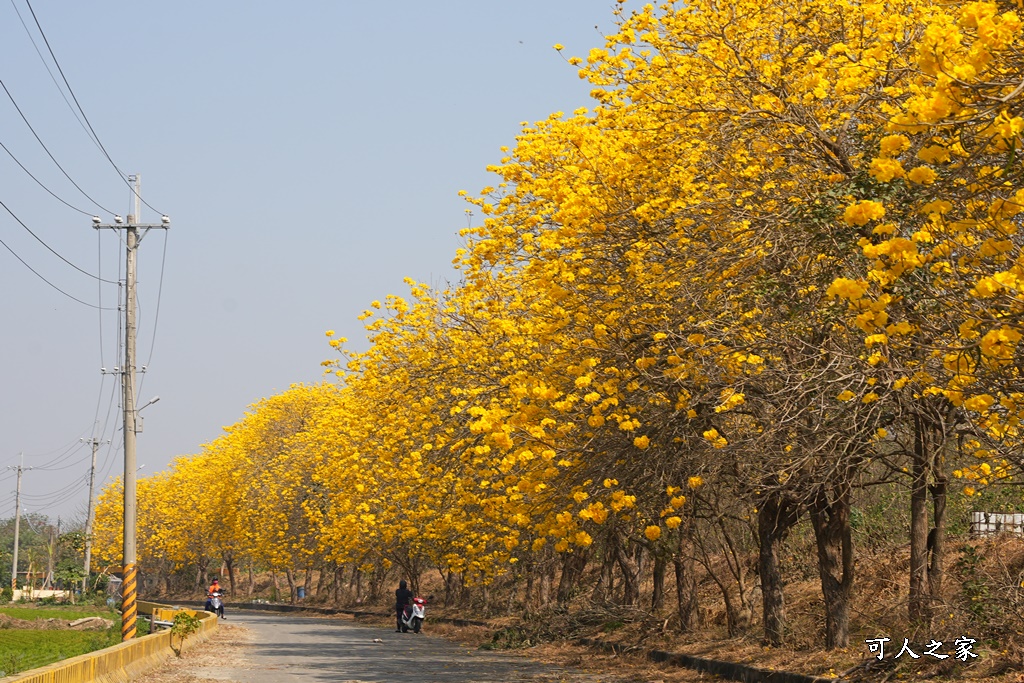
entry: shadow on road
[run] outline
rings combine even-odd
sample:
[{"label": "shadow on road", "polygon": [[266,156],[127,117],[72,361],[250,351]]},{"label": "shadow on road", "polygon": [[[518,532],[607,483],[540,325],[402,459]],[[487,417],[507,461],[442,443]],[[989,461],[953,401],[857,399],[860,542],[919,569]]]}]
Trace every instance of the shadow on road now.
[{"label": "shadow on road", "polygon": [[452,683],[515,683],[534,681],[595,680],[578,678],[576,674],[510,654],[472,650],[426,634],[403,634],[376,627],[363,626],[352,622],[313,617],[236,613],[235,621],[253,631],[254,639],[246,648],[247,667],[231,672],[232,678],[245,683],[261,683],[274,680],[392,683],[403,680]]}]

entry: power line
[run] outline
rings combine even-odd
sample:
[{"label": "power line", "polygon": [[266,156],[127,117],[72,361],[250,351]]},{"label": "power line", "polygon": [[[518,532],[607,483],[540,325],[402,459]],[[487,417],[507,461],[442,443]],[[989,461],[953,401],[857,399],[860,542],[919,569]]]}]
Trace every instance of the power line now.
[{"label": "power line", "polygon": [[78,489],[70,490],[48,501],[37,501],[35,502],[29,501],[29,504],[25,506],[30,512],[41,512],[46,509],[55,507],[68,501],[80,494],[80,489],[86,486],[85,482],[81,482]]},{"label": "power line", "polygon": [[11,0],[11,4],[18,17],[38,56],[43,64],[55,86],[83,130],[97,148],[99,148],[98,142],[93,136],[86,126],[80,115],[68,99],[67,95],[64,90],[57,81],[50,66],[40,50],[36,41],[24,19],[14,0]]},{"label": "power line", "polygon": [[56,466],[73,455],[84,446],[83,442],[80,439],[76,438],[76,440],[72,445],[68,446],[64,452],[50,461],[41,465],[35,465],[34,468],[40,470],[59,469],[63,469],[63,466],[59,467]]},{"label": "power line", "polygon": [[[53,498],[64,496],[69,492],[81,487],[85,482],[74,481],[52,492],[43,494],[31,494],[23,493],[22,497],[35,500],[37,504],[48,501]],[[37,469],[33,467],[32,470]]]},{"label": "power line", "polygon": [[79,439],[86,430],[85,429],[69,442],[48,451],[37,453],[29,453],[26,455],[30,458],[35,458],[49,456],[60,451],[65,451],[70,448],[79,443]]},{"label": "power line", "polygon": [[[51,287],[70,299],[88,307],[95,308],[100,308],[100,307],[82,300],[70,294],[51,282],[32,267],[13,250],[7,243],[0,239],[0,244],[5,248],[21,263],[40,279]],[[109,308],[104,310],[110,310]]]},{"label": "power line", "polygon": [[[30,0],[25,0],[37,27],[56,66],[61,76],[63,81],[76,105],[104,156],[137,198],[148,207],[159,214],[164,214],[144,200],[129,181],[127,175],[117,166],[103,145],[78,100],[65,75],[45,33],[31,4]],[[140,219],[136,215],[136,220]]]},{"label": "power line", "polygon": [[[97,286],[98,302],[99,334],[100,368],[105,368],[103,348],[103,329],[102,296],[102,283],[98,281]],[[101,231],[96,231],[97,237],[97,273],[102,276],[102,246]],[[98,398],[96,412],[96,416],[93,427],[95,430],[95,421],[98,417],[100,398]],[[104,376],[101,374],[101,384],[99,394],[101,398],[102,391]]]},{"label": "power line", "polygon": [[[109,470],[113,462],[111,456],[116,454],[116,449],[120,449],[120,443],[115,447],[115,439],[113,438],[117,430],[116,424],[112,429],[108,443],[108,447],[102,464],[99,471],[102,473],[101,479],[105,480],[109,474]],[[115,401],[115,397],[119,395],[118,388],[119,382],[116,381],[112,383],[110,399],[109,398],[107,413],[104,420],[104,426],[101,432],[101,439],[106,433],[106,429],[110,421],[111,414]],[[120,409],[120,403],[118,405]]]},{"label": "power line", "polygon": [[81,188],[59,163],[42,140],[21,109],[5,84],[0,79],[0,84],[22,119],[33,135],[53,162],[63,174],[72,184],[78,190],[95,205],[103,211],[114,216],[114,213],[100,204]]},{"label": "power line", "polygon": [[72,268],[94,279],[110,284],[119,284],[115,281],[106,280],[81,268],[70,261],[51,247],[33,231],[4,203],[0,200],[0,206],[20,225],[34,238],[48,250]]},{"label": "power line", "polygon": [[7,146],[0,142],[0,146],[23,171],[44,190],[66,206],[84,215],[90,215],[90,212],[86,211],[75,206],[65,200],[59,196],[44,184],[21,163],[10,150]]},{"label": "power line", "polygon": [[[148,369],[151,364],[156,340],[162,294],[162,289],[165,267],[167,249],[168,231],[164,231],[164,242],[163,246],[156,304],[155,308],[154,321],[151,342],[151,346],[145,366]],[[139,393],[141,393],[146,377],[144,373],[139,385]]]},{"label": "power line", "polygon": [[[84,458],[80,458],[69,463],[60,466],[38,467],[34,467],[34,469],[44,471],[59,471],[68,469],[79,466],[80,463],[91,457],[91,451],[89,451]],[[82,442],[82,447],[85,447],[85,442]],[[73,451],[67,455],[69,456],[76,451]],[[80,448],[75,450],[81,450]]]}]

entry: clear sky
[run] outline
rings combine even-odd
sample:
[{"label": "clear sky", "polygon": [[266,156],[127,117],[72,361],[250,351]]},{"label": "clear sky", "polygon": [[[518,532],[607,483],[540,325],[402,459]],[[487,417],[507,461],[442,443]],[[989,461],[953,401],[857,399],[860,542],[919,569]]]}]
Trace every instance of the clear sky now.
[{"label": "clear sky", "polygon": [[[138,396],[140,405],[158,394],[162,400],[144,410],[145,427],[137,443],[141,477],[165,468],[175,456],[193,453],[242,416],[248,405],[297,383],[321,379],[321,361],[333,356],[323,332],[331,329],[365,349],[365,333],[356,317],[372,300],[405,293],[404,276],[433,283],[458,277],[450,263],[466,220],[458,189],[473,191],[493,182],[483,169],[501,158],[500,145],[512,145],[522,122],[589,105],[588,86],[551,46],[565,44],[564,55],[584,55],[614,28],[611,0],[422,1],[362,2],[311,0],[295,3],[239,0],[152,2],[35,0],[32,8],[71,88],[106,151],[124,173],[141,173],[143,198],[173,221],[169,233],[152,231],[142,242],[139,260],[139,363],[148,365]],[[22,509],[70,519],[84,517],[90,449],[78,439],[100,438],[99,483],[122,473],[119,403],[113,376],[99,372],[118,365],[118,314],[74,302],[46,284],[0,245],[0,363],[0,519],[14,513],[15,466],[25,453]],[[90,274],[117,282],[124,251],[113,231],[95,232],[89,216],[130,213],[130,191],[76,117],[26,0],[0,3],[0,80],[69,180],[38,142],[5,92],[0,91],[0,143],[68,207],[45,190],[0,149],[0,201],[54,251]],[[57,258],[0,207],[0,239],[51,283],[88,304],[116,307],[118,287],[86,276]],[[159,222],[159,213],[144,207],[142,221]]]}]

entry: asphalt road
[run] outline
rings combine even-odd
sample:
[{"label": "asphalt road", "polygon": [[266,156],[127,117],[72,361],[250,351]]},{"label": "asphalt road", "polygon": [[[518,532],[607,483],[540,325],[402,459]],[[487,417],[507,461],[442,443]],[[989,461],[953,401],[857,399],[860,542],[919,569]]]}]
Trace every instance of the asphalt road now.
[{"label": "asphalt road", "polygon": [[[201,672],[203,677],[245,683],[297,682],[308,683],[396,683],[406,681],[413,683],[441,682],[445,683],[596,682],[602,678],[538,663],[516,655],[472,649],[427,634],[405,634],[340,619],[233,611],[228,622],[249,628],[252,637],[239,656]],[[429,617],[424,630],[429,629]]]}]

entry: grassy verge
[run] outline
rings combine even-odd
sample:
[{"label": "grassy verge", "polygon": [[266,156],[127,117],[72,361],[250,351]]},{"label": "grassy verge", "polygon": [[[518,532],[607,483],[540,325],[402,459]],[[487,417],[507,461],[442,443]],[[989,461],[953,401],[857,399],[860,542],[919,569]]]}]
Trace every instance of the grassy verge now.
[{"label": "grassy verge", "polygon": [[112,628],[105,631],[25,630],[5,629],[0,640],[0,677],[32,669],[65,659],[115,645],[120,641],[119,629]]},{"label": "grassy verge", "polygon": [[[0,633],[0,678],[115,645],[120,642],[120,614],[105,607],[85,605],[69,606],[0,606],[0,615],[26,621],[40,621],[48,619],[58,619],[65,622],[91,616],[98,616],[114,621],[113,627],[102,631],[82,631],[50,628],[30,629],[4,628]],[[139,619],[137,636],[149,634],[149,623]]]}]

